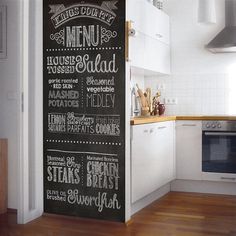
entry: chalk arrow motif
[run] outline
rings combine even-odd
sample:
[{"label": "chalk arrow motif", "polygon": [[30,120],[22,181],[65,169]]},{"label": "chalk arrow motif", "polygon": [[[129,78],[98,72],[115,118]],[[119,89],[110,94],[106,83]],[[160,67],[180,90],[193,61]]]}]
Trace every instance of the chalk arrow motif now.
[{"label": "chalk arrow motif", "polygon": [[116,3],[119,1],[104,1],[101,6],[101,7],[110,11],[118,9],[116,5]]},{"label": "chalk arrow motif", "polygon": [[56,4],[54,5],[49,5],[50,9],[50,12],[48,13],[55,14],[60,11],[66,8],[65,7],[63,4]]}]

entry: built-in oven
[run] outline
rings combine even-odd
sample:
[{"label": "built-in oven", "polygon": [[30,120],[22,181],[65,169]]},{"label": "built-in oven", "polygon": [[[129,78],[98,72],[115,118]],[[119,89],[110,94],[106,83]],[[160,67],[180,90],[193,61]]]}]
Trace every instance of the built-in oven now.
[{"label": "built-in oven", "polygon": [[236,121],[203,121],[202,128],[202,172],[227,173],[236,173]]}]

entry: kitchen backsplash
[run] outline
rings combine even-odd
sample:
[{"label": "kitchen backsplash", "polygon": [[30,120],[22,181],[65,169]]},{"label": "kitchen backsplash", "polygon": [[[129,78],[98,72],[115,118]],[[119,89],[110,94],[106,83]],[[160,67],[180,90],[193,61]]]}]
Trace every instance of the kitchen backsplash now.
[{"label": "kitchen backsplash", "polygon": [[162,99],[165,98],[177,99],[177,105],[166,105],[166,114],[171,115],[214,115],[218,114],[227,115],[236,115],[236,83],[236,53],[232,53],[212,54],[203,47],[225,26],[224,4],[224,0],[216,0],[217,24],[198,24],[197,17],[198,1],[194,0],[164,0],[164,9],[170,17],[171,43],[171,76],[156,76],[152,78],[136,76],[135,69],[132,74],[133,80],[139,82],[141,87],[151,87],[154,95],[158,87],[161,87]]},{"label": "kitchen backsplash", "polygon": [[175,75],[160,77],[146,77],[141,80],[140,76],[133,76],[134,83],[144,81],[144,88],[151,87],[154,95],[158,88],[161,92],[162,101],[166,98],[176,99],[177,103],[176,105],[166,105],[166,115],[236,115],[236,108],[235,104],[236,100],[235,92],[236,84],[236,78],[229,74],[199,74],[191,75],[193,74],[179,75],[175,74]]}]

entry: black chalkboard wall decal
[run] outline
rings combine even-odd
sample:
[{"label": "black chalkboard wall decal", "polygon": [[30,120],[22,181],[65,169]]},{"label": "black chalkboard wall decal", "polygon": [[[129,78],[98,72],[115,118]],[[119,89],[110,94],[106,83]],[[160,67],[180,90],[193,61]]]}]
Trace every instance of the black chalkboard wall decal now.
[{"label": "black chalkboard wall decal", "polygon": [[125,218],[125,48],[125,0],[110,1],[92,0],[79,1],[75,0],[44,0],[43,15],[44,52],[43,56],[44,84],[43,88],[44,98],[44,210],[48,213],[103,219],[123,222]]}]

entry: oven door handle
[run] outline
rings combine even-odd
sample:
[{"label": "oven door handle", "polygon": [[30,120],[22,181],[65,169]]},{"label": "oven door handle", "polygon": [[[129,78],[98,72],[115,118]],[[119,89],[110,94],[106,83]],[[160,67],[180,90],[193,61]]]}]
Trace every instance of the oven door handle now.
[{"label": "oven door handle", "polygon": [[205,136],[236,136],[236,131],[235,133],[231,132],[205,132],[205,134],[204,132]]}]

